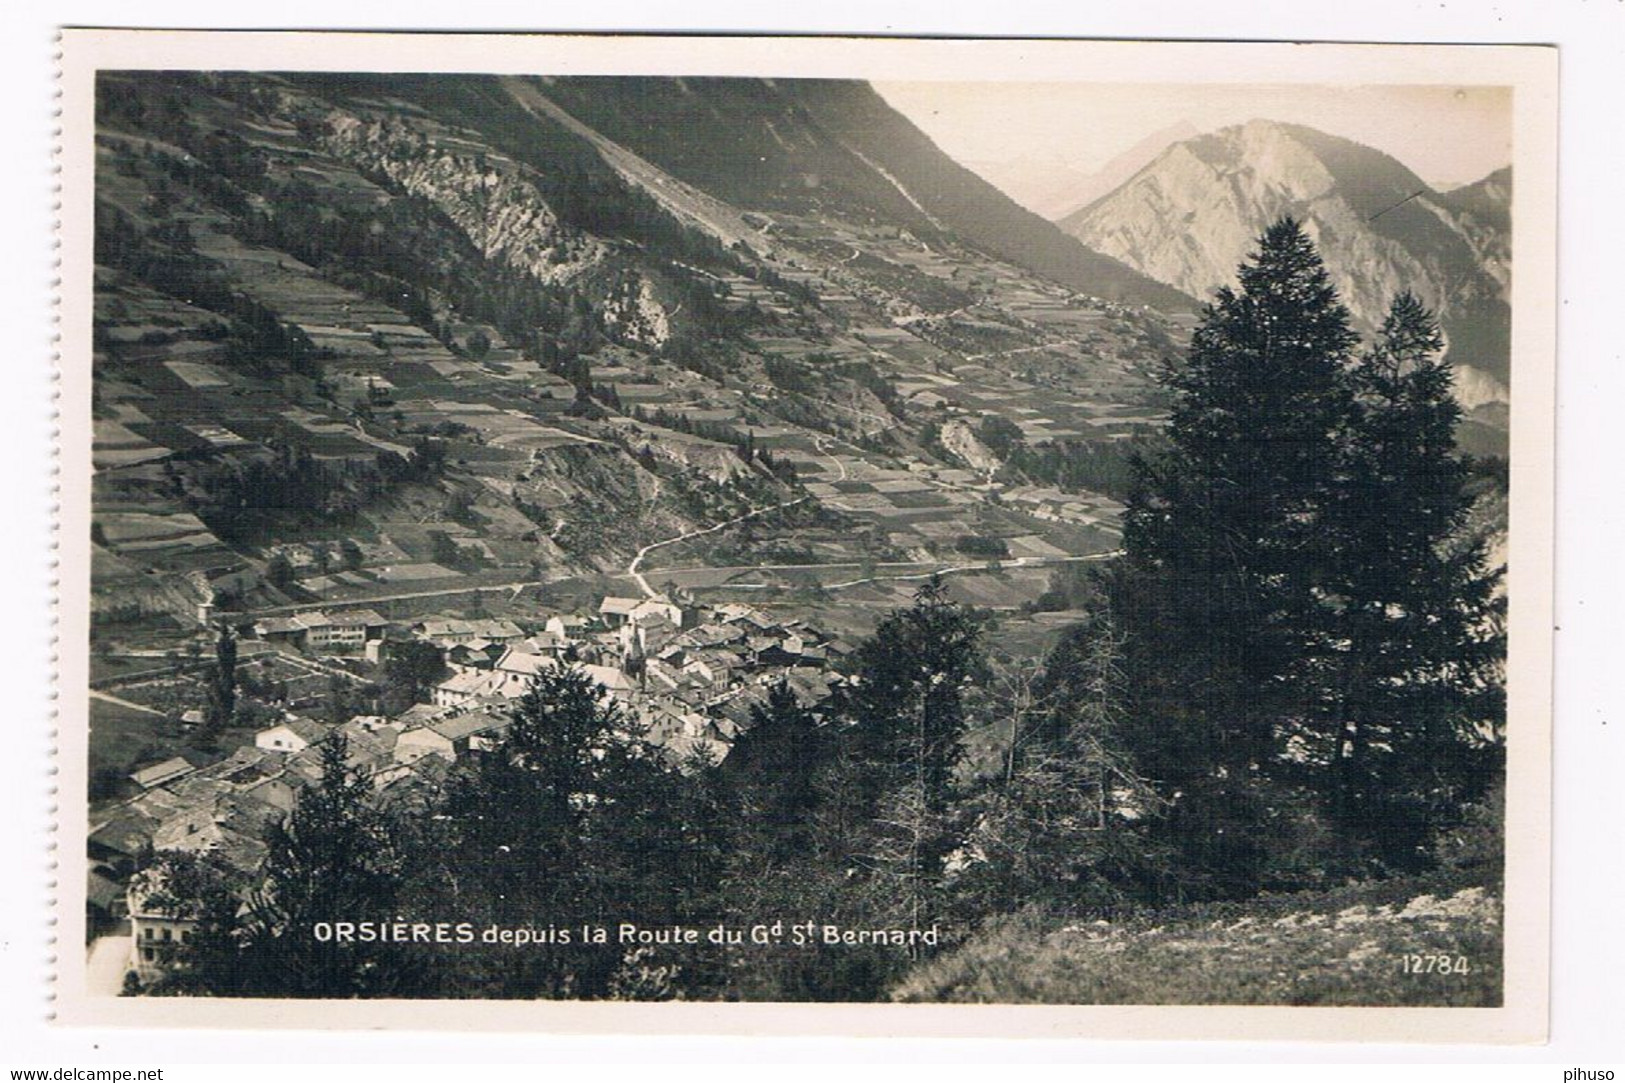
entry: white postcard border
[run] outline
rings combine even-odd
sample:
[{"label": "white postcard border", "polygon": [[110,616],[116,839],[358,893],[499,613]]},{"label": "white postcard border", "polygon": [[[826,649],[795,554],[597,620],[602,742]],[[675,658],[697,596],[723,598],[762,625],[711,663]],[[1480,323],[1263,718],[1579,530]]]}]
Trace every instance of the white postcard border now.
[{"label": "white postcard border", "polygon": [[[1038,1036],[1137,1039],[1333,1040],[1508,1043],[1544,1040],[1548,1011],[1556,236],[1556,49],[1533,47],[791,37],[67,30],[62,39],[61,106],[58,620],[56,1021],[72,1025],[318,1029],[513,1030],[562,1033]],[[1064,81],[1148,83],[1511,85],[1514,89],[1512,459],[1509,564],[1508,770],[1505,1001],[1501,1008],[1369,1008],[853,1005],[463,1001],[327,1001],[93,997],[87,994],[78,945],[83,944],[87,765],[90,514],[90,283],[94,165],[93,87],[97,70],[299,70],[802,77],[1025,82]]]}]

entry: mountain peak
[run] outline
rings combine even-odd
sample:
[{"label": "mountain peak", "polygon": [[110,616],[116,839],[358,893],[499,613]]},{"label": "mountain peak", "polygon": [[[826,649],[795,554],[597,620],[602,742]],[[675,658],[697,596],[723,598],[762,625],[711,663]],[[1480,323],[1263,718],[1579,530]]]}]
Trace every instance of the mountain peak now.
[{"label": "mountain peak", "polygon": [[1297,218],[1317,244],[1343,300],[1364,330],[1379,326],[1395,293],[1410,288],[1440,313],[1453,359],[1504,381],[1508,362],[1505,248],[1510,175],[1493,175],[1445,197],[1402,163],[1380,150],[1302,125],[1256,117],[1173,144],[1123,184],[1059,224],[1089,246],[1194,296],[1205,296],[1230,281],[1262,230],[1285,214]]}]

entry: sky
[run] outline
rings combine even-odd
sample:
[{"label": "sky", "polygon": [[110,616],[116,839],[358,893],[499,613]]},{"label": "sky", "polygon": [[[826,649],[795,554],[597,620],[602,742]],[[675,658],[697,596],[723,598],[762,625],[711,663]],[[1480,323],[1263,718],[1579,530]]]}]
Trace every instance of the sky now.
[{"label": "sky", "polygon": [[1150,134],[1187,122],[1203,132],[1259,118],[1305,125],[1377,148],[1399,160],[1432,185],[1447,187],[1474,181],[1511,161],[1511,91],[1505,87],[1395,86],[1261,86],[1052,83],[879,83],[873,84],[886,100],[926,132],[941,149],[962,163],[1035,161],[1056,162],[1091,173]]}]

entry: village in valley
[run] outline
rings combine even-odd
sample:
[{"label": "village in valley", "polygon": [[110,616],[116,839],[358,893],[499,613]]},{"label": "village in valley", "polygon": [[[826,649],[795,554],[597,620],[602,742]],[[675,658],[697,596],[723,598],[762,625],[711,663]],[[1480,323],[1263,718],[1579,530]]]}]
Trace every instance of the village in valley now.
[{"label": "village in valley", "polygon": [[[264,703],[263,727],[242,731],[236,747],[184,751],[131,773],[130,796],[97,809],[88,842],[92,862],[89,899],[93,927],[129,920],[132,929],[130,969],[146,982],[162,973],[165,945],[181,943],[196,921],[146,901],[158,891],[150,877],[132,876],[146,853],[162,851],[213,855],[246,874],[256,873],[265,857],[264,827],[290,812],[301,789],[321,778],[320,745],[336,735],[344,738],[349,768],[366,780],[381,808],[429,809],[451,766],[496,745],[511,722],[513,706],[543,669],[578,665],[629,723],[676,763],[717,764],[777,686],[811,710],[828,698],[836,673],[830,666],[851,649],[800,618],[775,616],[747,604],[682,605],[658,593],[650,597],[605,596],[591,613],[540,615],[531,620],[437,616],[391,623],[370,608],[311,610],[254,621],[249,635],[232,642],[243,673],[314,672],[329,675],[319,694]],[[417,683],[418,701],[394,714],[334,715],[334,702],[378,706],[378,699],[347,699],[338,691],[346,685],[376,688],[367,674],[388,671],[387,659],[408,656],[433,679]],[[287,696],[287,684],[269,676],[251,677],[242,685]],[[196,732],[207,724],[201,707],[183,712],[183,727]],[[114,692],[104,692],[103,702],[148,711]]]},{"label": "village in valley", "polygon": [[[452,765],[498,740],[514,702],[546,666],[577,665],[675,762],[720,760],[775,686],[811,709],[827,699],[845,653],[931,576],[943,575],[955,599],[1011,623],[1010,641],[1036,653],[1065,623],[1067,574],[1117,550],[1127,454],[1167,422],[1151,368],[1188,333],[1193,318],[1079,292],[935,229],[828,206],[740,211],[582,129],[665,254],[657,267],[622,238],[597,235],[602,209],[554,217],[552,183],[523,150],[388,100],[330,98],[322,88],[272,79],[241,93],[228,81],[183,98],[162,83],[109,76],[99,134],[92,562],[90,929],[115,930],[130,911],[130,874],[156,851],[207,852],[249,871],[263,858],[263,827],[287,813],[332,733],[385,803],[427,799]],[[507,89],[530,108],[554,108],[516,83]],[[456,231],[471,231],[494,254],[478,255]]]}]

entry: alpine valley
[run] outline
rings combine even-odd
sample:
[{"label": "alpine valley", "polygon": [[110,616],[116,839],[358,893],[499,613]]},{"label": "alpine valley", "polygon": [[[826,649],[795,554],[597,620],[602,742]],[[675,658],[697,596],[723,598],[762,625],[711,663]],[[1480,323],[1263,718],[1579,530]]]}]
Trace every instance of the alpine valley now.
[{"label": "alpine valley", "polygon": [[[948,155],[868,84],[858,81],[146,71],[101,73],[96,102],[88,940],[95,990],[223,996],[1499,1004],[1500,542],[1505,538],[1511,175],[1440,193],[1385,154],[1311,129],[1264,121],[1208,133],[1165,127],[1089,175],[1042,160],[980,167],[1062,218],[1051,222]],[[403,929],[455,929],[458,947],[349,937],[340,926]],[[1402,982],[1376,965],[1427,951],[1452,969]]]},{"label": "alpine valley", "polygon": [[1151,375],[1180,348],[1197,306],[1193,299],[1075,241],[950,160],[863,83],[296,75],[112,76],[100,92],[96,316],[97,624],[138,651],[212,597],[247,615],[339,603],[418,607],[548,589],[692,589],[751,599],[824,592],[859,623],[935,570],[956,569],[965,598],[1011,613],[1037,599],[1056,566],[1113,550],[1128,452],[1159,429],[1165,405]]}]

